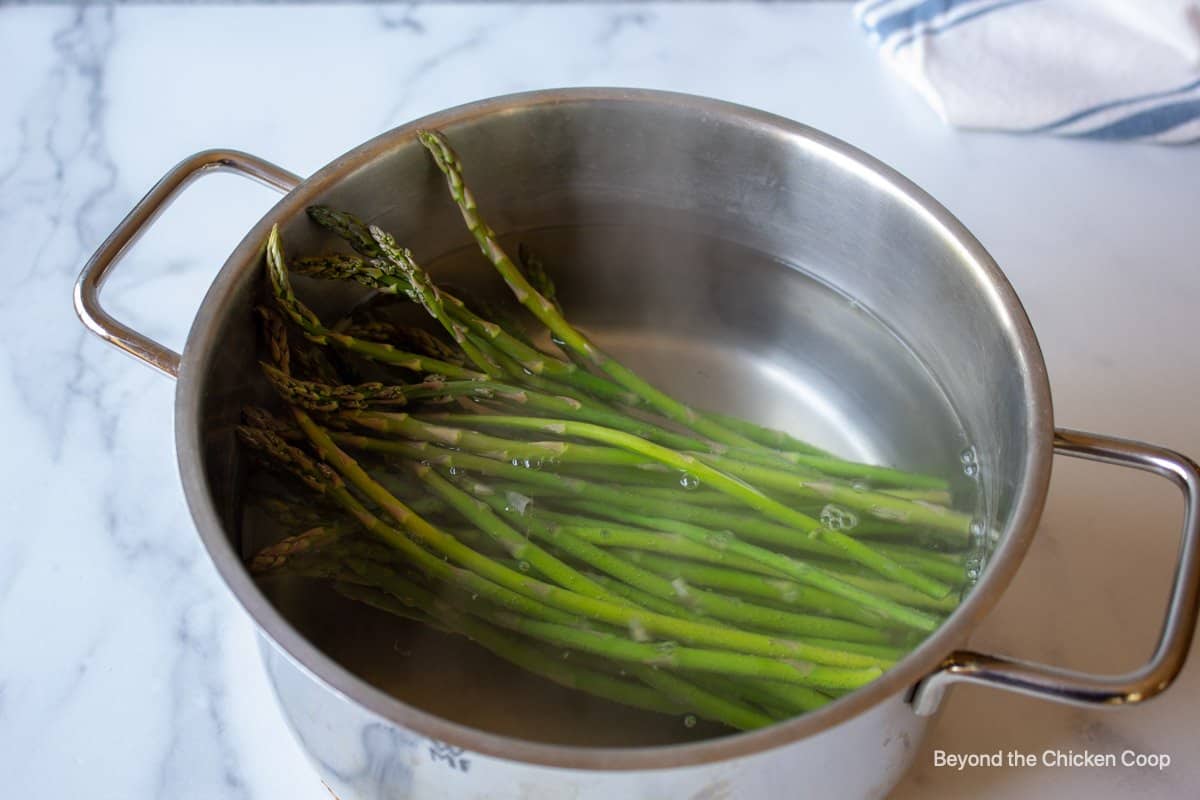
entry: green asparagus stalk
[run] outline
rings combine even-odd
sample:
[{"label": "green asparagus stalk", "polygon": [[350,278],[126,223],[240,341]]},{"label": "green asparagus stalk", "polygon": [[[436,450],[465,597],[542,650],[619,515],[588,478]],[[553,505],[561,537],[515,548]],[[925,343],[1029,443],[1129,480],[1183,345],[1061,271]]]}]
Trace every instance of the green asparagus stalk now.
[{"label": "green asparagus stalk", "polygon": [[[808,496],[815,495],[834,503],[862,510],[882,520],[899,521],[960,533],[964,538],[970,535],[971,517],[943,506],[913,501],[880,492],[843,486],[833,481],[816,479],[765,466],[746,463],[730,458],[697,453],[696,458],[708,464],[718,465],[722,471],[765,488],[801,493]],[[489,418],[488,424],[501,424]]]},{"label": "green asparagus stalk", "polygon": [[388,593],[382,598],[365,598],[370,602],[401,616],[414,610],[429,615],[451,631],[464,635],[495,655],[528,671],[560,685],[581,691],[628,706],[661,713],[678,714],[684,709],[673,700],[664,698],[660,692],[552,657],[504,631],[456,609],[438,596],[395,574],[364,561],[356,560],[353,565]]},{"label": "green asparagus stalk", "polygon": [[293,536],[284,539],[261,550],[252,557],[249,567],[253,574],[260,575],[278,570],[293,559],[318,552],[322,549],[334,543],[344,535],[345,531],[343,527],[331,525],[315,527]]},{"label": "green asparagus stalk", "polygon": [[336,330],[351,337],[396,345],[402,349],[461,366],[464,362],[463,353],[422,328],[411,326],[404,326],[381,320],[372,320],[367,322],[335,326]]},{"label": "green asparagus stalk", "polygon": [[277,305],[293,323],[297,325],[310,340],[318,344],[329,344],[370,359],[415,371],[458,379],[482,379],[488,377],[483,373],[470,370],[455,364],[400,350],[390,345],[366,341],[342,334],[325,326],[315,314],[296,298],[289,279],[279,237],[278,227],[274,226],[267,241],[267,257],[268,273]]},{"label": "green asparagus stalk", "polygon": [[708,411],[702,413],[714,422],[727,428],[766,448],[773,450],[821,456],[829,456],[827,452],[780,430],[764,427],[735,416]]},{"label": "green asparagus stalk", "polygon": [[[640,628],[649,633],[700,645],[720,647],[740,653],[787,658],[797,658],[838,667],[864,667],[876,663],[868,657],[810,646],[800,641],[781,639],[715,625],[705,625],[642,611],[547,584],[506,568],[468,548],[420,518],[373,479],[301,410],[293,409],[294,415],[322,459],[343,478],[412,533],[453,560],[516,593],[540,600],[546,606],[623,628]],[[359,519],[368,524],[374,516],[346,503],[345,498],[337,497]]]},{"label": "green asparagus stalk", "polygon": [[766,466],[743,462],[725,455],[702,453],[677,452],[619,430],[574,420],[502,415],[493,415],[482,421],[466,415],[444,414],[437,417],[438,421],[452,425],[481,423],[494,427],[541,432],[593,440],[632,452],[676,468],[717,489],[738,498],[765,515],[807,531],[822,527],[818,521],[801,515],[736,478],[754,481],[754,485],[816,497],[864,511],[881,519],[924,525],[968,536],[972,520],[970,516],[936,505],[911,501],[899,497]]},{"label": "green asparagus stalk", "polygon": [[458,489],[426,465],[415,463],[411,466],[417,476],[428,488],[482,531],[502,545],[512,557],[532,568],[549,580],[563,587],[583,595],[606,599],[620,604],[621,600],[599,585],[591,581],[574,569],[508,525],[485,504]]},{"label": "green asparagus stalk", "polygon": [[842,598],[818,589],[781,578],[733,568],[670,558],[649,551],[620,548],[618,552],[631,561],[670,579],[680,578],[694,585],[721,590],[748,597],[757,597],[789,605],[815,609],[836,616],[847,615],[865,624],[878,624],[880,616]]},{"label": "green asparagus stalk", "polygon": [[690,586],[681,578],[668,580],[611,554],[596,546],[549,526],[526,514],[524,509],[511,506],[504,497],[498,495],[488,486],[477,481],[459,481],[477,498],[533,536],[552,545],[567,554],[648,594],[717,619],[740,623],[759,629],[777,631],[801,637],[818,637],[856,642],[884,642],[887,637],[877,630],[851,622],[802,614],[792,614],[730,599],[721,595]]},{"label": "green asparagus stalk", "polygon": [[[562,361],[536,349],[497,325],[475,314],[457,297],[445,292],[440,295],[446,306],[446,311],[456,322],[486,340],[532,375],[554,378],[594,395],[618,402],[629,404],[638,401],[636,396],[609,381],[589,373],[572,363]],[[381,291],[411,293],[413,289],[405,275],[379,268],[382,252],[369,228],[351,215],[318,206],[309,208],[310,216],[322,223],[331,226],[365,257],[359,260],[344,256],[317,261],[299,262],[297,266],[305,273],[313,277],[332,279],[351,279]],[[363,236],[371,241],[369,247],[362,243]]]},{"label": "green asparagus stalk", "polygon": [[343,409],[359,409],[377,406],[398,406],[407,403],[403,387],[386,385],[376,382],[353,385],[346,384],[334,386],[295,378],[272,365],[264,362],[261,366],[264,373],[273,386],[288,402],[311,411],[327,412]]},{"label": "green asparagus stalk", "polygon": [[501,367],[474,345],[466,327],[451,317],[446,311],[440,294],[426,274],[417,264],[408,250],[400,248],[391,236],[376,226],[369,226],[368,232],[377,245],[381,254],[404,275],[411,296],[421,304],[431,316],[445,328],[467,357],[483,373],[495,377],[501,375]]},{"label": "green asparagus stalk", "polygon": [[[332,436],[336,442],[352,448],[392,453],[455,469],[466,469],[530,485],[529,491],[543,494],[548,491],[562,495],[575,496],[636,511],[652,503],[656,513],[684,521],[703,522],[712,525],[727,525],[733,530],[746,533],[749,539],[780,545],[803,552],[839,558],[844,556],[842,551],[823,542],[796,535],[794,530],[768,522],[749,519],[741,514],[706,505],[692,506],[680,500],[672,502],[641,490],[615,489],[546,472],[515,466],[502,460],[452,451],[419,443],[377,440],[341,432],[332,432]],[[956,585],[962,582],[964,575],[962,568],[947,560],[902,548],[881,546],[896,561],[919,571],[927,570]]]},{"label": "green asparagus stalk", "polygon": [[[600,442],[649,458],[693,476],[705,485],[739,499],[747,506],[764,515],[804,533],[811,533],[826,543],[840,550],[845,557],[888,577],[937,598],[950,594],[951,587],[912,570],[845,534],[822,526],[820,522],[764,494],[756,488],[709,465],[706,458],[677,452],[629,434],[594,424],[564,420],[543,420],[538,418],[489,416],[488,425],[506,425],[516,428],[574,437]],[[842,498],[839,489],[830,484],[811,488],[824,492],[832,499]],[[451,423],[464,421],[455,415],[449,415]],[[756,468],[751,465],[739,464],[742,469]],[[898,503],[907,502],[896,498],[891,499]]]},{"label": "green asparagus stalk", "polygon": [[[740,540],[725,531],[716,531],[676,520],[649,516],[590,502],[580,502],[579,507],[598,516],[607,517],[648,529],[675,533],[693,541],[749,559],[770,568],[780,575],[858,603],[864,607],[877,611],[883,616],[919,631],[932,631],[939,622],[937,618],[863,589],[840,574],[836,576],[829,570]],[[907,586],[900,585],[914,594],[921,594]]]},{"label": "green asparagus stalk", "polygon": [[[704,529],[671,519],[650,518],[652,524],[640,527],[682,533],[684,537],[700,544],[722,550],[750,549],[750,560],[761,562],[761,558],[782,559],[787,575],[795,573],[804,574],[809,584],[850,600],[894,620],[921,630],[931,630],[937,624],[935,619],[827,575],[823,570],[789,557],[742,542],[736,542],[731,535]],[[402,442],[382,442],[352,435],[335,432],[330,435],[337,441],[351,447],[359,447],[371,442],[391,452],[428,461],[432,464],[483,471],[487,474],[526,480],[537,486],[553,485],[558,486],[568,485],[572,480],[547,472],[521,469],[495,460],[418,446]],[[584,509],[598,516],[625,520],[631,512],[601,504],[615,498],[620,492],[613,495],[600,494],[601,502],[589,501],[582,503]],[[590,485],[589,495],[594,497],[601,487]],[[715,515],[716,509],[699,509],[706,514]],[[589,486],[581,481],[573,481],[579,487]]]},{"label": "green asparagus stalk", "polygon": [[633,641],[614,634],[585,630],[557,624],[540,622],[508,612],[498,612],[490,619],[503,627],[559,645],[651,667],[692,670],[771,680],[819,688],[857,688],[877,678],[883,671],[878,665],[857,668],[826,666],[814,662],[760,657],[718,650],[709,650],[666,643],[652,644]]},{"label": "green asparagus stalk", "polygon": [[765,681],[741,681],[735,682],[725,677],[709,674],[691,676],[697,683],[715,693],[723,693],[740,697],[764,707],[776,707],[784,710],[783,717],[814,710],[829,703],[833,699],[828,695],[808,687]]},{"label": "green asparagus stalk", "polygon": [[[745,704],[706,690],[694,682],[660,669],[637,663],[626,664],[626,671],[662,693],[654,695],[654,703],[646,703],[644,693],[632,691],[629,683],[585,667],[567,668],[563,662],[550,660],[533,649],[507,638],[496,628],[464,615],[461,609],[449,606],[442,596],[433,595],[400,579],[392,578],[388,587],[399,596],[411,597],[416,607],[436,609],[442,619],[459,628],[498,654],[564,685],[609,697],[623,703],[653,710],[676,712],[678,708],[694,709],[700,715],[740,729],[761,728],[773,721]],[[493,615],[472,604],[468,609],[484,620]],[[782,684],[788,690],[775,690],[780,694],[804,691],[804,687]]]},{"label": "green asparagus stalk", "polygon": [[[746,450],[730,449],[723,454],[730,458],[777,468],[780,461],[802,467],[806,467],[829,476],[867,482],[882,487],[896,487],[900,489],[917,489],[945,491],[947,487],[946,481],[935,476],[927,475],[828,456],[782,451],[763,452],[759,450]],[[928,495],[921,494],[922,499]]]},{"label": "green asparagus stalk", "polygon": [[774,722],[772,718],[747,705],[706,690],[696,683],[654,667],[634,664],[629,670],[645,683],[678,702],[685,703],[707,718],[722,721],[737,729],[750,730],[767,726]]},{"label": "green asparagus stalk", "polygon": [[526,442],[499,438],[467,429],[433,424],[407,414],[347,411],[339,415],[341,419],[369,430],[455,447],[504,461],[529,461],[539,464],[545,462],[556,463],[567,459],[580,463],[599,465],[628,465],[641,466],[644,462],[637,455],[611,448],[591,446],[555,440]]},{"label": "green asparagus stalk", "polygon": [[[647,503],[641,495],[624,487],[616,488],[565,476],[552,471],[531,469],[515,465],[505,459],[446,449],[427,442],[378,439],[335,430],[331,435],[338,443],[357,450],[400,455],[455,469],[463,469],[528,485],[541,496],[550,496],[554,503],[570,505],[577,498],[636,511],[645,510]],[[675,503],[659,500],[653,507],[656,514],[683,521],[709,524],[726,528],[755,541],[786,547],[807,553],[837,557],[841,551],[816,539],[811,539],[789,527],[734,511],[708,506],[691,506],[684,492]]]},{"label": "green asparagus stalk", "polygon": [[467,396],[486,401],[494,400],[544,413],[603,425],[624,431],[672,448],[690,450],[711,450],[712,446],[702,440],[669,431],[651,422],[626,415],[600,404],[567,396],[555,396],[497,382],[479,381],[459,381],[455,382],[431,382],[427,387],[406,390],[407,396],[413,399],[446,396]]},{"label": "green asparagus stalk", "polygon": [[554,304],[535,289],[503,249],[494,233],[479,214],[473,195],[464,183],[461,164],[446,139],[437,131],[421,131],[418,136],[446,178],[451,196],[458,205],[467,226],[483,252],[504,279],[516,298],[566,346],[668,418],[680,423],[713,440],[730,445],[756,447],[754,442],[697,413],[689,407],[657,389],[599,349],[565,319]]},{"label": "green asparagus stalk", "polygon": [[517,264],[519,269],[529,283],[561,313],[562,307],[557,298],[557,288],[549,276],[545,268],[544,262],[523,243],[519,243],[517,253]]}]

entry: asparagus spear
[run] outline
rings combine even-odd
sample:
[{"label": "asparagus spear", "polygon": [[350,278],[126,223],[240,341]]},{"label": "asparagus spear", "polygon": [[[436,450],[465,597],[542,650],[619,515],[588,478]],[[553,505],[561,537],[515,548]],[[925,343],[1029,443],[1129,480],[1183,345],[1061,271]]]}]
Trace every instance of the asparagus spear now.
[{"label": "asparagus spear", "polygon": [[784,604],[817,609],[836,616],[846,615],[866,624],[879,624],[880,616],[830,593],[778,577],[764,575],[759,572],[734,569],[727,567],[670,558],[649,551],[620,548],[616,551],[627,559],[669,579],[683,579],[694,585],[728,591],[742,596],[763,598]]},{"label": "asparagus spear", "polygon": [[756,443],[697,413],[689,407],[657,389],[599,349],[579,331],[569,324],[554,304],[534,288],[503,249],[494,233],[479,214],[474,197],[463,180],[461,163],[445,137],[435,131],[420,131],[418,136],[446,178],[451,196],[458,205],[467,226],[483,252],[504,279],[518,301],[545,325],[568,348],[670,419],[680,423],[713,440],[732,445],[756,447]]},{"label": "asparagus spear", "polygon": [[[497,325],[475,314],[458,297],[442,292],[441,297],[450,316],[477,336],[482,337],[533,375],[552,377],[600,397],[624,403],[636,403],[637,397],[609,381],[590,374],[572,363],[564,362],[536,349]],[[381,291],[411,293],[413,289],[406,276],[382,267],[382,251],[367,226],[349,214],[318,206],[308,208],[310,216],[321,224],[331,227],[366,258],[360,260],[345,256],[297,263],[299,267],[309,276],[332,279],[352,279]],[[370,245],[363,244],[364,237],[370,241]],[[414,263],[408,266],[418,269]]]},{"label": "asparagus spear", "polygon": [[[865,606],[899,622],[924,630],[932,630],[937,620],[829,576],[822,569],[772,551],[734,540],[732,536],[669,519],[640,517],[652,523],[640,527],[680,533],[694,542],[733,552],[740,550],[750,553],[751,560],[762,563],[763,558],[786,565],[784,575],[803,574],[805,582]],[[501,461],[431,448],[423,448],[406,442],[382,442],[348,434],[333,432],[331,438],[353,448],[370,442],[389,451],[453,468],[466,468],[526,481],[536,486],[575,486],[583,494],[590,497],[602,498],[600,503],[590,500],[580,504],[586,510],[599,516],[623,520],[635,516],[613,504],[601,505],[624,497],[623,493],[545,472],[514,467]],[[703,508],[700,516],[717,516],[719,510]],[[802,537],[796,540],[795,533],[784,529],[784,533],[799,544],[807,541]]]},{"label": "asparagus spear", "polygon": [[521,272],[529,283],[562,314],[562,307],[557,298],[557,288],[546,271],[544,262],[524,244],[519,243],[517,253],[517,265]]},{"label": "asparagus spear", "polygon": [[295,297],[288,275],[277,226],[272,229],[267,244],[267,257],[268,273],[277,305],[293,323],[297,325],[311,341],[321,344],[330,344],[370,359],[420,372],[461,379],[483,379],[485,374],[423,355],[400,350],[390,345],[355,338],[326,327],[315,314]]},{"label": "asparagus spear", "polygon": [[614,634],[537,621],[508,612],[498,612],[490,618],[497,624],[515,631],[563,646],[604,655],[617,660],[628,661],[650,667],[684,669],[771,680],[820,688],[859,688],[882,674],[882,669],[877,664],[863,667],[834,667],[808,661],[766,658],[719,650],[709,650],[666,643],[655,644],[636,642]]},{"label": "asparagus spear", "polygon": [[[748,463],[723,454],[678,452],[620,430],[574,420],[492,414],[485,420],[474,419],[468,415],[442,414],[435,418],[442,424],[484,424],[488,426],[588,439],[630,451],[675,468],[720,491],[725,491],[766,515],[808,531],[821,526],[811,518],[800,520],[774,500],[751,488],[757,498],[752,499],[746,491],[747,483],[732,480],[735,476],[763,487],[813,496],[858,509],[884,520],[910,522],[969,536],[971,516],[938,505],[912,501],[903,498],[763,465]],[[366,412],[367,419],[383,415],[377,412]]]},{"label": "asparagus spear", "polygon": [[287,398],[288,402],[308,410],[326,412],[342,409],[356,409],[379,405],[388,406],[404,405],[407,401],[403,388],[375,382],[353,385],[344,385],[331,386],[313,381],[306,381],[295,378],[276,367],[265,362],[260,365],[268,379],[279,393]]},{"label": "asparagus spear", "polygon": [[548,660],[532,649],[505,638],[503,632],[487,624],[480,624],[479,619],[494,620],[498,614],[476,606],[471,608],[478,618],[468,617],[448,605],[440,596],[432,594],[410,583],[392,578],[389,584],[390,589],[419,607],[434,609],[441,619],[460,629],[495,652],[513,661],[519,659],[533,671],[565,685],[603,695],[607,694],[617,701],[650,709],[677,713],[678,707],[691,708],[704,717],[724,722],[738,729],[752,729],[770,724],[772,720],[744,704],[721,697],[680,676],[668,673],[658,668],[635,663],[627,665],[627,671],[663,694],[650,695],[655,699],[649,702],[645,692],[631,690],[630,684],[583,667],[566,667],[563,663]]},{"label": "asparagus spear", "polygon": [[340,419],[374,431],[404,436],[412,439],[456,447],[505,461],[530,460],[539,464],[547,461],[553,463],[568,459],[581,463],[597,465],[641,465],[644,461],[635,455],[614,449],[553,440],[528,442],[504,439],[466,429],[435,425],[405,414],[387,414],[371,412],[345,412],[339,415]]},{"label": "asparagus spear", "polygon": [[[457,562],[519,595],[538,599],[548,607],[624,628],[632,626],[656,634],[700,645],[710,645],[745,654],[801,659],[837,667],[858,668],[876,663],[868,657],[824,648],[817,648],[796,640],[786,640],[714,625],[705,625],[638,610],[625,605],[587,596],[530,578],[482,556],[428,523],[392,495],[372,478],[302,411],[292,410],[320,457],[335,471],[412,533]],[[377,520],[343,489],[334,493],[334,497],[371,530],[381,532],[387,542],[408,541],[406,537],[391,535],[376,524]]]},{"label": "asparagus spear", "polygon": [[481,372],[494,377],[501,374],[501,368],[477,347],[471,339],[466,328],[447,314],[440,294],[423,270],[416,263],[408,250],[400,248],[391,236],[376,226],[369,226],[368,230],[371,237],[377,245],[381,254],[404,275],[411,296],[421,304],[433,318],[445,328],[467,357]]},{"label": "asparagus spear", "polygon": [[[938,625],[938,619],[882,596],[860,588],[859,582],[845,580],[844,574],[834,575],[832,570],[814,565],[740,540],[727,532],[708,529],[688,523],[630,512],[591,502],[577,503],[582,509],[599,516],[607,517],[648,529],[676,533],[695,542],[738,555],[756,562],[783,576],[855,602],[888,618],[919,631],[931,631]],[[917,595],[921,593],[901,584],[899,587]]]},{"label": "asparagus spear", "polygon": [[[703,459],[690,454],[680,453],[623,432],[588,423],[565,420],[546,420],[535,418],[489,416],[488,425],[507,425],[518,428],[586,439],[611,445],[641,455],[691,475],[708,486],[738,499],[755,511],[804,533],[811,533],[842,552],[847,558],[936,598],[948,595],[952,587],[912,570],[845,534],[822,526],[820,522],[764,494],[753,486],[712,467]],[[842,496],[836,487],[819,486],[815,490],[826,491],[831,498]],[[449,415],[451,421],[462,421],[454,415]],[[753,465],[739,465],[744,469]],[[896,502],[905,502],[893,497]]]},{"label": "asparagus spear", "polygon": [[[496,375],[496,362],[472,343],[463,326],[449,319],[441,302],[441,296],[426,275],[415,263],[408,252],[399,248],[391,237],[377,228],[371,228],[357,235],[370,237],[374,246],[371,252],[386,256],[406,276],[399,280],[393,271],[363,267],[357,277],[372,286],[389,285],[388,281],[399,282],[411,294],[420,299],[433,316],[443,323],[476,364],[488,374]],[[868,465],[855,465],[835,459],[803,456],[792,453],[760,453],[756,458],[754,449],[736,454],[739,459],[773,462],[784,458],[790,463],[824,467],[824,471],[854,477],[872,477],[890,484],[907,485],[904,481],[917,485],[943,486],[944,482],[922,476],[911,476],[899,471]],[[699,444],[702,451],[710,449],[704,443],[682,437],[648,423],[644,423],[634,432],[643,435],[655,433],[675,447]],[[624,427],[628,418],[618,414],[606,414],[598,410],[583,416],[591,421]],[[344,258],[335,260],[329,270],[347,271],[353,269],[350,265],[358,262]],[[893,515],[901,513],[914,513],[913,509],[897,510],[889,507],[885,505],[867,505]],[[539,356],[526,350],[521,354],[532,371],[541,372],[540,368],[529,361]],[[492,334],[497,326],[489,327],[481,320],[475,328]],[[379,264],[378,258],[370,263]]]},{"label": "asparagus spear", "polygon": [[948,483],[942,478],[828,456],[776,450],[766,454],[761,451],[730,449],[723,454],[740,461],[776,467],[780,460],[793,465],[807,467],[827,475],[872,483],[878,486],[945,491]]},{"label": "asparagus spear", "polygon": [[668,714],[682,713],[684,708],[658,692],[564,660],[549,657],[542,651],[496,627],[464,613],[445,602],[442,598],[391,572],[361,560],[354,560],[351,565],[381,588],[373,595],[364,593],[360,587],[348,593],[392,613],[408,617],[414,610],[424,614],[432,614],[434,619],[451,631],[467,637],[494,654],[530,672],[565,687],[582,691],[628,706]]},{"label": "asparagus spear", "polygon": [[355,338],[401,346],[402,349],[421,354],[447,362],[462,365],[464,361],[462,353],[436,336],[419,327],[399,325],[389,321],[378,319],[372,319],[364,322],[352,322],[335,326],[336,331]]},{"label": "asparagus spear", "polygon": [[480,482],[461,480],[459,484],[466,488],[477,498],[529,534],[554,546],[573,557],[653,596],[718,619],[741,623],[757,628],[783,632],[802,637],[820,637],[857,642],[882,642],[887,638],[878,631],[856,623],[801,614],[790,614],[738,601],[688,585],[682,578],[668,580],[604,551],[600,548],[540,522],[525,513],[524,509],[512,507],[507,500]]}]

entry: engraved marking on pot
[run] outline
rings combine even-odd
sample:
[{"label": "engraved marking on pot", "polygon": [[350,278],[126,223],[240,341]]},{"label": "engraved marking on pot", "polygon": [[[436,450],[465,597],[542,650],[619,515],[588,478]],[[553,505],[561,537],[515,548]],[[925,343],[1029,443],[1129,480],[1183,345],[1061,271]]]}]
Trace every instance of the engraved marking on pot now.
[{"label": "engraved marking on pot", "polygon": [[466,751],[462,748],[437,740],[430,739],[429,753],[431,762],[447,764],[452,769],[465,773],[469,771],[471,760],[465,756]]}]

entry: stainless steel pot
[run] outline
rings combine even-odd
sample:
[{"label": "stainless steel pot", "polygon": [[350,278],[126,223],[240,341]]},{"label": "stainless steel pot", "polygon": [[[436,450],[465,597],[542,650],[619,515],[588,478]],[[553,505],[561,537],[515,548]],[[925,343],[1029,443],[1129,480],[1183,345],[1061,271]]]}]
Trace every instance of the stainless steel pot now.
[{"label": "stainless steel pot", "polygon": [[[1149,445],[1054,428],[1044,364],[1033,332],[1014,292],[982,246],[942,206],[894,171],[836,139],[794,122],[726,103],[659,92],[592,89],[536,92],[473,103],[397,128],[342,156],[306,180],[241,152],[210,151],[187,158],[152,189],[87,263],[76,287],[75,305],[88,328],[177,381],[176,447],[184,489],[201,538],[221,576],[260,628],[263,659],[292,728],[330,789],[343,798],[721,798],[882,796],[902,776],[947,686],[962,680],[1090,707],[1138,703],[1163,691],[1180,671],[1195,627],[1200,579],[1200,476],[1189,458]],[[238,461],[230,430],[241,405],[256,389],[250,305],[260,273],[261,243],[274,223],[294,248],[318,248],[323,241],[302,211],[316,201],[370,213],[425,259],[462,249],[470,243],[413,133],[424,126],[442,129],[468,157],[469,177],[495,228],[550,237],[573,266],[563,281],[572,315],[635,365],[652,366],[655,380],[698,402],[792,427],[858,455],[944,468],[960,454],[977,463],[993,549],[977,586],[948,621],[896,667],[870,685],[820,710],[760,731],[681,745],[635,748],[566,747],[488,733],[406,704],[358,677],[309,641],[272,605],[243,568],[236,496]],[[1008,585],[1035,532],[1055,452],[1155,472],[1182,487],[1187,503],[1178,567],[1158,647],[1145,667],[1123,676],[1095,676],[959,649]],[[98,302],[106,274],[167,203],[192,180],[211,171],[234,171],[286,193],[229,257],[202,303],[181,357],[113,319]],[[855,337],[867,311],[904,342],[863,344]],[[753,251],[805,270],[754,270],[731,259]],[[621,246],[630,230],[651,231],[638,244],[670,243],[645,261]],[[900,369],[904,345],[917,354],[928,374]],[[840,365],[834,375],[813,366],[813,351]],[[741,248],[732,258],[713,245],[714,235]]]}]

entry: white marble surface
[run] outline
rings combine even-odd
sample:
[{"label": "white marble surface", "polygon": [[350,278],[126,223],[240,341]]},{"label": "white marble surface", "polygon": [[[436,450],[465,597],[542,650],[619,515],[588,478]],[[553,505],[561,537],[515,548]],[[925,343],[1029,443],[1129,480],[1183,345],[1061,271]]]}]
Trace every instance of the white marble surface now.
[{"label": "white marble surface", "polygon": [[[183,155],[211,146],[241,147],[303,174],[381,130],[441,107],[510,91],[561,85],[627,85],[675,89],[734,100],[800,119],[863,147],[915,179],[958,214],[1002,263],[1025,302],[1046,351],[1060,423],[1157,441],[1200,455],[1200,426],[1193,415],[1200,368],[1192,321],[1200,300],[1200,149],[1110,145],[958,133],[943,128],[918,98],[885,71],[841,5],[620,5],[321,7],[0,8],[0,405],[7,441],[0,477],[8,525],[0,529],[0,771],[7,796],[26,798],[286,798],[317,800],[325,795],[275,710],[259,667],[250,624],[228,596],[198,544],[177,482],[171,432],[172,384],[85,334],[70,309],[70,287],[84,259],[154,179]],[[1012,589],[975,638],[976,646],[1077,667],[1114,669],[1134,665],[1151,647],[1173,563],[1179,505],[1170,488],[1152,479],[1060,462],[1044,525]],[[1200,783],[1200,661],[1190,665],[1166,698],[1134,711],[1090,713],[980,690],[957,690],[898,797],[1194,796]],[[266,190],[223,177],[195,187],[138,249],[106,293],[113,310],[178,348],[208,280],[242,232],[275,198]],[[1169,770],[1003,769],[956,772],[932,768],[934,747],[952,751],[1137,750],[1172,754]]]}]

